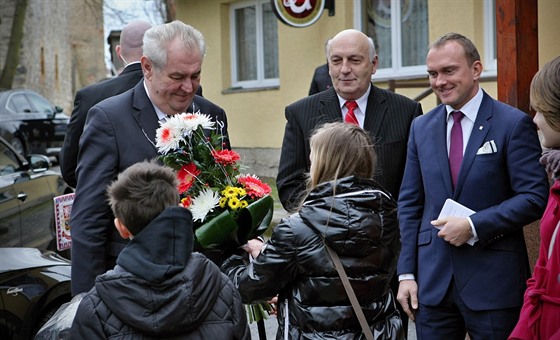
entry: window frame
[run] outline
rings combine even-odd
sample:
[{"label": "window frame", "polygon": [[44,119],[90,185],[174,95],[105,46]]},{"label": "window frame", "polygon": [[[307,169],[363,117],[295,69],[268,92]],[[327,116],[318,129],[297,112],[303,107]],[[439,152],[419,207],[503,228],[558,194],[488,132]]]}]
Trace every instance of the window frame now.
[{"label": "window frame", "polygon": [[[263,28],[263,5],[270,4],[270,0],[250,0],[231,4],[230,9],[230,37],[231,59],[231,84],[232,88],[241,88],[246,89],[279,86],[279,77],[275,78],[265,78]],[[250,7],[254,6],[256,10],[256,25],[255,29],[256,37],[257,80],[238,80],[238,75],[237,58],[238,58],[236,22],[235,11],[242,8]]]},{"label": "window frame", "polygon": [[[483,77],[489,77],[496,76],[497,72],[497,59],[494,53],[496,42],[494,38],[496,33],[495,15],[491,15],[495,6],[495,0],[483,0],[484,50],[484,55],[482,56],[484,63]],[[376,81],[382,81],[412,78],[423,78],[427,77],[425,65],[400,67],[393,64],[391,68],[378,69],[372,79]],[[400,27],[399,23],[401,14],[399,9],[401,0],[391,0],[395,2],[391,5],[391,13],[392,27],[391,31],[392,49],[392,60],[399,60],[399,64],[402,63],[401,57],[402,55],[401,46]],[[354,28],[361,31],[363,23],[362,16],[362,12],[364,5],[364,0],[353,0],[354,14],[353,20],[354,24]]]}]

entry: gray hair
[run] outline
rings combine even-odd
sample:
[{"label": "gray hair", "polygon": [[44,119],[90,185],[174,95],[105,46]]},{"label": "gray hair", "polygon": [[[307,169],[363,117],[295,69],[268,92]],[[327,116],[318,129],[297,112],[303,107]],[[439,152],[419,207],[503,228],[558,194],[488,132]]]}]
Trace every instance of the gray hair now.
[{"label": "gray hair", "polygon": [[145,32],[143,40],[143,54],[153,63],[155,67],[160,69],[165,67],[167,59],[167,45],[178,38],[181,40],[185,49],[190,50],[196,49],[200,52],[201,60],[205,55],[206,49],[204,37],[197,29],[178,20],[173,21],[173,22],[154,26]]}]

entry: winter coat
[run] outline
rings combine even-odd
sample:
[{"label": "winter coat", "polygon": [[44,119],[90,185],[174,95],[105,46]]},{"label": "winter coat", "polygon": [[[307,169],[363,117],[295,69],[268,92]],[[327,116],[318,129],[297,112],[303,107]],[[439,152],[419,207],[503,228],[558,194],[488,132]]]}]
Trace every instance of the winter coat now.
[{"label": "winter coat", "polygon": [[547,206],[540,223],[540,234],[541,240],[538,259],[535,266],[533,275],[527,282],[527,289],[524,296],[524,301],[519,320],[509,339],[521,339],[528,340],[547,339],[560,340],[560,229],[557,233],[556,240],[549,258],[549,249],[554,231],[560,220],[560,181],[557,180],[551,188]]},{"label": "winter coat", "polygon": [[[238,288],[245,303],[265,301],[278,294],[278,319],[279,325],[277,339],[358,339],[365,338],[338,274],[325,248],[325,243],[338,254],[374,335],[378,339],[404,339],[402,325],[388,284],[395,271],[400,248],[399,233],[395,201],[374,180],[347,177],[336,181],[321,184],[310,193],[300,211],[283,220],[274,228],[271,238],[263,247],[259,256],[247,266],[240,257],[232,256],[222,267]],[[333,197],[333,188],[337,191]]]},{"label": "winter coat", "polygon": [[179,339],[251,339],[243,306],[239,294],[228,278],[220,271],[218,267],[201,254],[192,252],[193,244],[192,215],[188,210],[180,207],[173,207],[165,210],[129,242],[117,259],[117,266],[112,270],[97,277],[94,288],[88,292],[80,304],[71,329],[71,339],[145,339],[154,338]]}]

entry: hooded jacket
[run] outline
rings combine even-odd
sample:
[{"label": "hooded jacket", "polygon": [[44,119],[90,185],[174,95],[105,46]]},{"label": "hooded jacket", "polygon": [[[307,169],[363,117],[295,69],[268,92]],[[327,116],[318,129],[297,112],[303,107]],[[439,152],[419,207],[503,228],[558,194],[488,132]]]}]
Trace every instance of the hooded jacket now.
[{"label": "hooded jacket", "polygon": [[200,253],[192,253],[193,245],[192,216],[189,210],[179,207],[171,207],[164,211],[130,241],[118,257],[116,268],[97,277],[94,288],[85,296],[79,306],[71,330],[70,339],[147,339],[152,338],[183,339],[250,339],[250,335],[243,306],[239,294],[228,278],[220,272],[219,268]]},{"label": "hooded jacket", "polygon": [[373,180],[346,177],[337,181],[320,184],[308,196],[299,212],[283,220],[274,228],[271,238],[263,247],[259,256],[247,266],[240,257],[234,256],[227,260],[222,267],[238,288],[245,303],[265,301],[278,294],[278,317],[279,327],[277,339],[358,339],[365,338],[338,274],[325,248],[325,243],[338,254],[374,335],[377,339],[404,339],[404,334],[389,284],[395,270],[400,248],[399,232],[395,201]]}]

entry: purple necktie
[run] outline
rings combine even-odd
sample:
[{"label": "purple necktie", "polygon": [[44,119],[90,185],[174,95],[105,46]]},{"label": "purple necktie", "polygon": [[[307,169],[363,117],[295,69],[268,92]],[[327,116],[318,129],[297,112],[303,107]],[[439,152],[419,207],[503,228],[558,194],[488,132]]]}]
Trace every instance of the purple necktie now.
[{"label": "purple necktie", "polygon": [[345,104],[348,110],[345,117],[345,122],[357,125],[359,125],[359,124],[354,112],[354,109],[358,107],[358,105],[356,101],[347,101]]},{"label": "purple necktie", "polygon": [[452,114],[454,122],[451,131],[450,140],[449,159],[449,163],[451,172],[453,187],[454,189],[456,186],[457,180],[463,158],[463,136],[461,124],[461,121],[464,115],[461,111],[453,111]]}]

